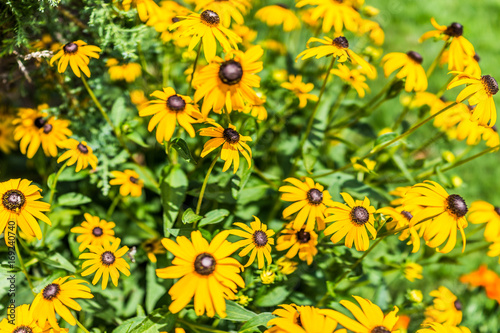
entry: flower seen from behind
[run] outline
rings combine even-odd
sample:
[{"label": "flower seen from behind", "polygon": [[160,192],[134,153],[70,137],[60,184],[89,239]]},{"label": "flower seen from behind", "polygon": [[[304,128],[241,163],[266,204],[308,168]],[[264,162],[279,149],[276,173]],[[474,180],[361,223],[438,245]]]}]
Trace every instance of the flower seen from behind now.
[{"label": "flower seen from behind", "polygon": [[99,218],[98,216],[93,216],[87,213],[84,214],[85,219],[80,226],[74,227],[70,230],[72,233],[79,234],[76,239],[77,242],[80,243],[79,250],[82,253],[89,245],[94,246],[102,245],[106,242],[113,242],[115,239],[115,233],[113,229],[116,225],[114,222],[108,222]]},{"label": "flower seen from behind", "polygon": [[62,161],[67,160],[67,165],[70,166],[76,163],[75,171],[78,172],[88,167],[89,164],[95,171],[98,162],[97,158],[93,153],[92,148],[84,141],[79,141],[71,138],[61,142],[60,147],[69,149],[61,155],[56,162],[60,163]]},{"label": "flower seen from behind", "polygon": [[89,78],[91,74],[88,66],[90,57],[98,59],[99,57],[98,51],[99,52],[103,51],[99,47],[90,45],[80,40],[68,43],[63,46],[58,53],[53,56],[50,60],[50,66],[58,59],[58,73],[64,73],[69,63],[72,70],[77,77],[81,76],[80,70]]},{"label": "flower seen from behind", "polygon": [[247,238],[234,243],[234,245],[240,247],[246,247],[239,252],[239,256],[243,257],[247,255],[251,252],[249,260],[245,265],[245,267],[250,266],[254,261],[257,256],[258,260],[258,269],[263,269],[265,262],[264,258],[266,259],[269,266],[272,262],[271,254],[271,245],[274,245],[274,239],[271,237],[274,235],[274,231],[267,228],[267,225],[263,224],[260,219],[254,216],[255,221],[250,223],[250,227],[243,223],[237,222],[233,224],[244,230],[233,229],[229,232],[232,234],[240,237]]},{"label": "flower seen from behind", "polygon": [[116,178],[110,180],[110,185],[120,185],[120,195],[125,196],[129,195],[133,197],[137,197],[141,196],[144,185],[144,181],[141,179],[136,171],[127,168],[124,172],[118,171],[111,171],[111,175]]},{"label": "flower seen from behind", "polygon": [[427,76],[425,71],[422,66],[423,59],[421,55],[413,50],[406,53],[396,52],[387,54],[382,59],[382,63],[385,76],[387,77],[397,69],[401,68],[396,75],[396,78],[401,79],[405,78],[405,91],[409,92],[414,91],[418,92],[426,90],[428,85]]},{"label": "flower seen from behind", "polygon": [[350,86],[355,89],[359,97],[362,98],[365,96],[365,91],[371,91],[366,83],[366,78],[359,70],[353,69],[352,70],[343,64],[339,64],[338,69],[331,69],[331,74],[338,76],[343,81]]},{"label": "flower seen from behind", "polygon": [[294,12],[289,9],[286,5],[282,4],[277,4],[260,8],[255,14],[256,18],[264,22],[269,26],[282,26],[284,31],[286,32],[294,30],[300,28],[301,24],[299,19]]}]

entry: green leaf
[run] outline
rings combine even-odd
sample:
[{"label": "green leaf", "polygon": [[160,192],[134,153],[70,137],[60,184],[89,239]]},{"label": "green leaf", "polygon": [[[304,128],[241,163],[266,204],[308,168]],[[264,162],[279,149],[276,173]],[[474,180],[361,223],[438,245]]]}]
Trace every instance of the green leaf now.
[{"label": "green leaf", "polygon": [[127,111],[126,107],[125,98],[121,96],[116,99],[111,109],[110,116],[110,118],[115,127],[115,128],[120,127],[121,123],[127,118]]},{"label": "green leaf", "polygon": [[268,312],[263,312],[265,313],[261,313],[249,320],[241,327],[239,331],[240,333],[245,332],[245,333],[250,332],[259,331],[258,328],[259,326],[263,326],[267,328],[267,323],[271,320],[275,318],[275,317],[272,313]]},{"label": "green leaf", "polygon": [[183,139],[179,138],[175,138],[170,141],[170,145],[176,149],[181,157],[187,161],[196,164],[196,162],[193,157],[186,142]]},{"label": "green leaf", "polygon": [[12,266],[12,267],[8,264],[1,264],[0,267],[0,273],[5,274],[13,274],[21,271],[21,268],[17,266]]},{"label": "green leaf", "polygon": [[124,322],[113,330],[112,333],[128,333],[135,327],[147,318],[144,316],[137,316],[139,317],[132,318]]},{"label": "green leaf", "polygon": [[409,171],[405,163],[401,157],[400,155],[396,155],[396,154],[392,156],[393,161],[395,162],[398,167],[403,173],[406,178],[412,183],[416,183],[415,179],[413,177]]},{"label": "green leaf", "polygon": [[63,206],[75,206],[82,205],[88,203],[92,201],[92,199],[79,193],[72,192],[70,193],[66,193],[62,195],[58,198],[58,205]]},{"label": "green leaf", "polygon": [[209,212],[202,218],[199,224],[199,227],[204,226],[210,224],[214,224],[223,221],[225,217],[229,215],[230,213],[228,210],[224,209],[217,209]]},{"label": "green leaf", "polygon": [[162,297],[166,290],[166,288],[162,285],[157,282],[157,277],[155,267],[152,263],[148,263],[146,270],[146,285],[147,283],[146,292],[146,296],[145,301],[146,311],[149,313],[153,311],[158,300]]},{"label": "green leaf", "polygon": [[384,144],[392,140],[398,136],[397,133],[391,132],[392,133],[387,133],[380,136],[375,140],[374,147],[372,150],[379,146]]},{"label": "green leaf", "polygon": [[271,290],[272,291],[267,292],[258,298],[256,300],[254,304],[261,307],[266,307],[275,306],[283,302],[291,292],[288,287],[284,286],[278,286]]},{"label": "green leaf", "polygon": [[182,222],[185,224],[189,224],[194,223],[198,221],[203,218],[202,216],[198,215],[190,208],[189,208],[183,213],[182,218]]},{"label": "green leaf", "polygon": [[50,256],[46,258],[41,259],[41,261],[48,265],[58,268],[61,268],[72,273],[76,273],[76,268],[65,258],[59,253],[55,253]]},{"label": "green leaf", "polygon": [[170,313],[167,308],[162,308],[154,311],[147,317],[141,322],[130,330],[129,333],[149,333],[170,332],[174,327],[177,315]]},{"label": "green leaf", "polygon": [[178,164],[174,165],[168,165],[163,170],[161,182],[160,181],[161,198],[163,209],[164,231],[165,236],[168,237],[169,233],[168,229],[172,228],[174,223],[177,218],[180,208],[185,198],[188,185],[188,179],[184,172]]},{"label": "green leaf", "polygon": [[231,182],[231,191],[233,198],[237,200],[242,190],[243,190],[251,175],[253,170],[253,164],[251,168],[240,168],[237,173],[237,174],[232,177]]},{"label": "green leaf", "polygon": [[226,311],[227,317],[223,318],[224,320],[235,321],[247,321],[257,316],[257,314],[244,308],[236,303],[232,301],[226,300]]},{"label": "green leaf", "polygon": [[127,138],[129,139],[140,146],[146,148],[150,147],[149,146],[143,139],[141,135],[136,131],[132,131],[131,133],[127,134]]}]

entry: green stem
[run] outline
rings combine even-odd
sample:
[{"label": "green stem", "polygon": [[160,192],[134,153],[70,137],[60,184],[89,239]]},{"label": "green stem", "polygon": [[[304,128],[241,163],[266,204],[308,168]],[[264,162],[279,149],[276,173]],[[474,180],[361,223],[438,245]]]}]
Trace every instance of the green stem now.
[{"label": "green stem", "polygon": [[392,126],[393,131],[397,130],[397,129],[399,126],[401,124],[408,113],[410,109],[410,106],[414,99],[415,95],[413,95],[410,100],[408,104],[403,108],[403,110],[398,118],[395,123],[393,127]]},{"label": "green stem", "polygon": [[368,108],[375,103],[378,99],[384,95],[395,82],[395,81],[400,80],[396,77],[389,81],[388,82],[377,95],[376,95],[368,102],[361,108],[364,109]]},{"label": "green stem", "polygon": [[328,116],[327,122],[327,126],[329,126],[334,118],[334,116],[350,89],[350,85],[344,85],[333,106]]},{"label": "green stem", "polygon": [[194,61],[193,68],[193,70],[191,74],[190,82],[187,95],[190,96],[192,89],[192,84],[196,69],[198,60],[200,55],[202,44],[200,40],[199,44],[196,57]]},{"label": "green stem", "polygon": [[106,217],[109,219],[111,219],[113,213],[121,198],[121,196],[118,192],[117,194],[113,200],[113,201],[108,210],[106,214]]},{"label": "green stem", "polygon": [[[224,113],[226,117],[227,124],[228,128],[231,123],[230,115],[228,110],[226,109],[228,108],[224,108],[223,114]],[[241,128],[240,129],[241,131]]]},{"label": "green stem", "polygon": [[[213,160],[208,170],[203,183],[200,193],[196,209],[196,214],[199,215],[203,198],[208,182],[209,177],[220,155],[220,151]],[[195,222],[195,226],[196,228],[196,224]]]},{"label": "green stem", "polygon": [[443,46],[439,53],[430,66],[426,72],[427,80],[431,76],[443,54],[446,49],[450,43],[447,41],[446,41]]},{"label": "green stem", "polygon": [[83,325],[79,320],[75,318],[76,322],[76,323],[80,329],[84,331],[86,333],[90,333]]},{"label": "green stem", "polygon": [[21,268],[22,271],[26,277],[28,285],[29,285],[30,289],[34,296],[36,296],[36,293],[34,292],[34,288],[31,280],[23,261],[21,254],[19,250],[19,246],[16,238],[15,245],[15,249]]},{"label": "green stem", "polygon": [[[52,211],[52,207],[55,196],[55,194],[57,191],[57,185],[58,179],[63,171],[67,166],[69,160],[68,159],[61,167],[56,174],[53,181],[51,192],[49,198],[49,202],[50,208]],[[45,244],[47,228],[48,225],[45,222],[42,228],[42,243],[41,241],[42,248]]]}]

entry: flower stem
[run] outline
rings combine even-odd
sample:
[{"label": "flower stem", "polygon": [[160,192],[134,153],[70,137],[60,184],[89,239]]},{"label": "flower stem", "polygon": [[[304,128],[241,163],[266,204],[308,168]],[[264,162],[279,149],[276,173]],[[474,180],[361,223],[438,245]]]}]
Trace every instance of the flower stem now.
[{"label": "flower stem", "polygon": [[29,285],[30,289],[34,296],[36,296],[36,293],[34,292],[34,288],[31,280],[23,261],[21,254],[19,250],[19,246],[16,238],[15,245],[15,249],[21,268],[22,271],[26,277],[28,285]]},{"label": "flower stem", "polygon": [[436,67],[444,52],[449,45],[450,44],[449,41],[446,41],[437,56],[432,63],[426,72],[427,80],[431,76]]},{"label": "flower stem", "polygon": [[[58,179],[62,173],[63,171],[67,166],[69,160],[67,160],[61,167],[56,174],[54,178],[49,198],[49,202],[50,208],[52,211],[52,207],[55,196],[55,194],[57,191],[56,187],[57,185]],[[47,228],[47,224],[45,222],[42,228],[42,240],[41,245],[44,246],[45,244]]]},{"label": "flower stem", "polygon": [[187,95],[190,96],[192,89],[192,84],[196,69],[198,60],[200,55],[202,44],[200,40],[199,44],[196,57],[193,64],[193,70],[191,74],[190,82]]},{"label": "flower stem", "polygon": [[[209,177],[220,155],[220,151],[213,160],[208,170],[203,183],[200,193],[196,209],[196,214],[198,215],[200,212],[200,210],[203,198],[208,182]],[[196,228],[196,224],[195,222],[195,226]]]},{"label": "flower stem", "polygon": [[86,333],[90,333],[83,325],[79,320],[75,318],[76,322],[76,323],[80,329],[84,331]]},{"label": "flower stem", "polygon": [[106,214],[106,217],[109,219],[111,219],[113,213],[121,198],[121,197],[120,193],[117,193],[115,197]]},{"label": "flower stem", "polygon": [[346,96],[350,89],[350,85],[344,85],[335,102],[335,103],[329,113],[327,121],[327,126],[329,126],[334,118],[334,116],[340,105]]}]

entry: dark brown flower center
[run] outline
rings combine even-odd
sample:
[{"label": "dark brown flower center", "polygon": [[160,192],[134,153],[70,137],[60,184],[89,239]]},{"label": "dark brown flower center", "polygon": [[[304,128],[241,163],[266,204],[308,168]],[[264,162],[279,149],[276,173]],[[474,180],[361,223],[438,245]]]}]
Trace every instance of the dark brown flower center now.
[{"label": "dark brown flower center", "polygon": [[77,52],[78,50],[78,45],[76,43],[70,42],[71,43],[67,43],[63,48],[63,49],[66,54],[73,54]]},{"label": "dark brown flower center", "polygon": [[384,326],[377,326],[371,330],[371,333],[391,333],[391,331],[387,328]]},{"label": "dark brown flower center", "polygon": [[223,138],[228,142],[233,144],[239,142],[240,138],[240,134],[238,132],[231,128],[225,128],[223,132]]},{"label": "dark brown flower center", "polygon": [[494,132],[498,132],[496,125],[492,126],[491,128]]},{"label": "dark brown flower center", "polygon": [[49,300],[53,299],[55,297],[59,294],[60,290],[60,286],[57,284],[53,283],[48,285],[43,289],[42,294],[44,298],[44,299]]},{"label": "dark brown flower center", "polygon": [[181,20],[177,17],[173,17],[175,18],[172,18],[172,22],[175,23],[180,21]]},{"label": "dark brown flower center", "polygon": [[242,78],[243,74],[243,70],[241,64],[234,60],[230,60],[221,64],[219,70],[218,75],[221,81],[225,84],[230,85],[234,85],[240,82]]},{"label": "dark brown flower center", "polygon": [[53,127],[51,124],[45,124],[43,127],[43,132],[46,134],[50,133],[52,131]]},{"label": "dark brown flower center", "polygon": [[85,145],[81,143],[80,142],[77,146],[77,148],[81,153],[86,154],[89,152],[88,147]]},{"label": "dark brown flower center", "polygon": [[260,230],[256,231],[255,231],[253,235],[253,239],[256,246],[259,247],[265,246],[268,242],[268,238],[265,232]]},{"label": "dark brown flower center", "polygon": [[171,95],[167,100],[167,106],[170,110],[178,112],[178,111],[182,111],[185,109],[186,105],[186,103],[183,98],[177,95]]},{"label": "dark brown flower center", "polygon": [[95,227],[92,231],[92,233],[95,237],[99,237],[103,235],[103,229],[99,227]]},{"label": "dark brown flower center", "polygon": [[480,57],[476,52],[475,55],[473,57],[476,62],[479,62],[480,61]]},{"label": "dark brown flower center", "polygon": [[406,53],[410,59],[411,59],[417,63],[420,64],[423,62],[423,57],[418,53],[414,51],[410,51]]},{"label": "dark brown flower center", "polygon": [[454,306],[456,310],[461,311],[462,309],[462,305],[461,303],[458,299],[454,301]]},{"label": "dark brown flower center", "polygon": [[463,27],[461,24],[454,22],[449,26],[448,26],[444,33],[445,34],[452,37],[458,37],[463,35]]},{"label": "dark brown flower center", "polygon": [[317,189],[313,188],[307,192],[307,198],[309,202],[310,203],[314,205],[318,205],[322,202],[323,198],[323,193]]},{"label": "dark brown flower center", "polygon": [[24,195],[21,191],[12,189],[14,190],[7,190],[2,197],[2,205],[3,205],[5,209],[15,212],[25,205],[26,199]]},{"label": "dark brown flower center", "polygon": [[13,332],[14,333],[31,333],[33,332],[31,328],[27,326],[22,325],[22,326],[17,327]]},{"label": "dark brown flower center", "polygon": [[101,256],[101,260],[102,264],[108,266],[114,263],[116,259],[115,255],[110,251],[105,251]]},{"label": "dark brown flower center", "polygon": [[310,241],[311,237],[310,233],[305,231],[304,229],[303,229],[296,233],[297,240],[301,243],[307,243]]},{"label": "dark brown flower center", "polygon": [[406,211],[402,211],[401,213],[409,222],[413,217],[413,216],[410,212]]},{"label": "dark brown flower center", "polygon": [[200,253],[196,258],[194,264],[195,271],[199,274],[204,275],[209,275],[213,273],[215,269],[216,263],[215,259],[211,254],[207,253]]},{"label": "dark brown flower center", "polygon": [[130,182],[134,183],[135,184],[139,183],[138,182],[138,178],[136,178],[132,176],[130,177],[129,178]]},{"label": "dark brown flower center", "polygon": [[485,75],[481,77],[481,81],[488,95],[491,96],[496,95],[494,94],[498,93],[499,89],[497,81],[491,76],[489,75]]},{"label": "dark brown flower center", "polygon": [[220,19],[218,14],[215,12],[210,10],[206,10],[202,12],[200,17],[202,22],[210,26],[216,26],[220,23]]},{"label": "dark brown flower center", "polygon": [[39,117],[34,120],[34,124],[37,128],[41,129],[40,128],[44,127],[44,126],[46,122],[46,121],[43,117]]},{"label": "dark brown flower center", "polygon": [[365,208],[361,206],[356,206],[351,210],[350,214],[352,221],[358,225],[364,225],[369,219],[369,214],[366,208]]},{"label": "dark brown flower center", "polygon": [[349,43],[347,39],[343,36],[342,36],[335,38],[332,43],[335,46],[339,48],[347,48],[349,47]]},{"label": "dark brown flower center", "polygon": [[465,216],[468,211],[468,209],[465,201],[461,196],[454,194],[452,194],[446,199],[447,203],[447,209],[458,218]]},{"label": "dark brown flower center", "polygon": [[495,210],[496,214],[500,216],[500,207],[494,207],[494,212]]},{"label": "dark brown flower center", "polygon": [[289,9],[289,6],[286,5],[282,3],[277,3],[279,4],[275,4],[278,6],[285,9]]}]

